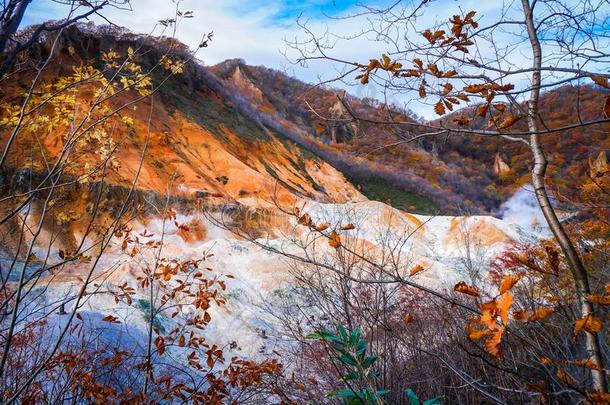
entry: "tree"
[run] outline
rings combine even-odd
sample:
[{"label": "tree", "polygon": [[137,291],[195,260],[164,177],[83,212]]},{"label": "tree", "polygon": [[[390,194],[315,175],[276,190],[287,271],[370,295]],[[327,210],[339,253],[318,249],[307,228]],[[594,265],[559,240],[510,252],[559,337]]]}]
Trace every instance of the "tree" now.
[{"label": "tree", "polygon": [[[164,235],[169,225],[187,233],[189,227],[176,221],[169,194],[164,205],[146,199],[138,184],[144,162],[150,158],[151,125],[156,95],[162,87],[194,64],[195,54],[174,39],[178,24],[193,13],[176,8],[175,15],[158,23],[154,35],[134,35],[114,26],[98,27],[77,22],[107,7],[129,6],[127,1],[66,2],[72,9],[66,19],[16,31],[31,0],[6,1],[1,17],[0,120],[1,159],[0,164],[0,258],[0,401],[5,402],[147,402],[181,400],[197,403],[217,403],[223,400],[239,402],[267,391],[267,382],[279,375],[283,367],[275,360],[257,362],[236,358],[225,361],[225,348],[204,341],[200,333],[212,319],[208,309],[225,304],[225,279],[209,277],[201,266],[204,258],[179,261],[164,256]],[[124,163],[117,156],[125,138],[132,135],[135,120],[143,121],[143,142],[138,144],[135,171],[124,183],[116,181]],[[144,350],[120,337],[132,329],[121,321],[120,310],[141,310],[149,328],[141,343]],[[146,208],[157,210],[164,223],[161,235],[132,231],[132,223]],[[118,268],[110,252],[118,248],[120,261],[138,271],[138,285],[108,281]],[[98,316],[85,309],[95,299],[110,299],[115,305],[112,312]],[[182,321],[174,330],[165,330],[160,318]],[[212,34],[205,35],[199,48],[207,46]],[[54,283],[60,279],[69,280],[59,290]],[[100,45],[104,34],[115,40]],[[145,112],[141,118],[134,113],[136,107]],[[82,45],[93,42],[96,46],[89,48]],[[103,334],[114,336],[111,342]]]},{"label": "tree", "polygon": [[[365,8],[362,12],[371,22],[370,30],[389,52],[364,64],[346,61],[333,56],[325,36],[318,36],[304,24],[307,40],[288,44],[299,53],[298,62],[314,59],[325,59],[344,66],[343,73],[359,71],[357,78],[362,83],[374,82],[391,91],[413,94],[425,101],[431,100],[436,114],[442,116],[465,103],[473,103],[476,107],[469,115],[455,113],[450,121],[442,120],[430,123],[418,123],[394,120],[390,117],[375,123],[409,127],[413,134],[406,142],[437,135],[497,138],[527,144],[531,152],[531,179],[540,208],[570,270],[579,307],[579,318],[584,319],[594,316],[595,307],[587,298],[591,293],[589,272],[573,240],[558,217],[546,185],[546,171],[548,163],[543,147],[542,138],[558,137],[561,132],[576,128],[596,128],[610,120],[601,105],[597,118],[582,121],[576,98],[576,113],[568,124],[556,126],[546,121],[539,108],[541,91],[556,88],[569,82],[579,86],[588,81],[607,89],[609,75],[602,70],[610,55],[607,51],[608,38],[603,31],[608,18],[607,2],[571,2],[557,1],[545,2],[524,0],[500,7],[492,16],[479,17],[476,10],[461,13],[449,18],[447,23],[436,25],[421,23],[429,12],[428,8],[432,2],[399,2],[385,9]],[[596,327],[585,331],[587,356],[596,366],[591,372],[594,390],[607,393],[607,381],[604,369],[604,353]],[[512,57],[518,49],[525,55],[521,63]],[[359,120],[370,121],[365,117],[353,117]]]}]

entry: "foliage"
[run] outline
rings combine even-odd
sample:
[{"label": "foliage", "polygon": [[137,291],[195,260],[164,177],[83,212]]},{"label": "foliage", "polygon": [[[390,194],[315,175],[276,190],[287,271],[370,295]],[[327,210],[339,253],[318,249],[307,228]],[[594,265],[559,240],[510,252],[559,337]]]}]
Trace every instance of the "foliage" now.
[{"label": "foliage", "polygon": [[[307,335],[307,339],[320,340],[329,347],[328,357],[329,361],[340,364],[346,371],[341,375],[341,379],[348,388],[328,392],[327,396],[340,398],[347,405],[372,405],[385,403],[383,399],[389,390],[375,388],[373,380],[377,375],[373,367],[377,359],[377,355],[367,355],[367,342],[362,336],[362,332],[358,327],[349,332],[342,324],[338,323],[336,333],[324,329]],[[410,388],[406,393],[411,404],[417,405],[423,404],[414,392]],[[424,405],[442,405],[441,397],[423,401]]]}]

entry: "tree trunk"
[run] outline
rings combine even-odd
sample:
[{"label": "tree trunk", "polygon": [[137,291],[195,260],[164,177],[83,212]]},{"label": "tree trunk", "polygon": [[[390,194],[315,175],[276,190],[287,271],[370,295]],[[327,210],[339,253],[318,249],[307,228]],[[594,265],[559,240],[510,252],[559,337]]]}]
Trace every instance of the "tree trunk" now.
[{"label": "tree trunk", "polygon": [[[532,171],[532,182],[538,202],[548,225],[561,248],[566,259],[573,277],[581,314],[583,318],[594,314],[593,305],[585,299],[591,294],[587,272],[582,261],[579,256],[577,251],[558,218],[550,202],[545,184],[545,178],[547,163],[540,141],[538,119],[538,108],[541,80],[542,51],[533,20],[533,13],[528,0],[522,0],[522,4],[529,38],[533,53],[532,89],[528,103],[528,114],[527,119],[530,136],[530,146],[534,160],[534,165]],[[586,339],[586,349],[590,360],[594,362],[600,370],[591,370],[594,388],[598,391],[607,392],[607,385],[603,359],[598,334],[585,331]]]}]

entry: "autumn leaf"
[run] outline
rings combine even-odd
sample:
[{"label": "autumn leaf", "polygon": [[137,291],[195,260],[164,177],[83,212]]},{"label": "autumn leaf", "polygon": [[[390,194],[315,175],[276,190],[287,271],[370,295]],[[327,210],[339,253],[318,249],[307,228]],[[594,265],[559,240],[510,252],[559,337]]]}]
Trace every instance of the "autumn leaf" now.
[{"label": "autumn leaf", "polygon": [[590,295],[588,296],[587,297],[587,301],[600,305],[604,305],[605,306],[610,305],[610,296]]},{"label": "autumn leaf", "polygon": [[386,68],[390,65],[391,61],[391,60],[387,55],[383,54],[382,55],[382,67]]},{"label": "autumn leaf", "polygon": [[529,321],[533,314],[531,311],[523,310],[515,310],[517,311],[513,311],[513,318],[516,320],[521,321],[525,321],[525,322]]},{"label": "autumn leaf", "polygon": [[508,291],[511,290],[514,285],[522,278],[522,274],[519,274],[515,275],[508,275],[504,277],[501,281],[499,289],[499,294],[503,294]]},{"label": "autumn leaf", "polygon": [[345,225],[340,228],[340,230],[344,231],[351,230],[355,229],[355,225],[351,223],[346,225]]},{"label": "autumn leaf", "polygon": [[426,92],[425,85],[425,80],[421,82],[418,92],[420,98],[425,98],[427,94]]},{"label": "autumn leaf", "polygon": [[412,323],[414,319],[412,315],[408,313],[404,315],[403,319],[406,324]]},{"label": "autumn leaf", "polygon": [[603,329],[603,325],[602,321],[591,314],[589,314],[583,318],[576,321],[575,324],[574,337],[575,339],[582,330],[592,333],[596,333],[599,332]]},{"label": "autumn leaf", "polygon": [[510,127],[520,120],[523,116],[510,116],[506,118],[498,125],[498,129],[505,129]]},{"label": "autumn leaf", "polygon": [[117,317],[110,315],[108,315],[104,317],[103,316],[102,321],[112,323],[120,323],[120,322]]},{"label": "autumn leaf", "polygon": [[461,281],[454,286],[454,291],[455,291],[468,295],[475,297],[480,297],[480,292],[475,288],[467,285],[464,281]]},{"label": "autumn leaf", "polygon": [[602,87],[609,88],[610,88],[610,84],[608,78],[600,76],[592,75],[590,77],[593,82]]},{"label": "autumn leaf", "polygon": [[468,336],[470,340],[475,341],[479,340],[482,338],[490,335],[493,334],[493,331],[486,329],[480,329],[475,326],[469,323],[468,328]]},{"label": "autumn leaf", "polygon": [[588,396],[593,404],[598,405],[607,405],[610,401],[610,394],[599,391],[594,391],[590,393],[589,392]]},{"label": "autumn leaf", "polygon": [[489,105],[485,104],[481,104],[483,105],[478,106],[476,110],[476,115],[481,117],[485,117],[488,111],[489,107]]},{"label": "autumn leaf", "polygon": [[443,85],[443,94],[445,95],[449,94],[452,90],[453,89],[453,85],[450,83],[445,83],[447,84]]},{"label": "autumn leaf", "polygon": [[472,85],[465,86],[463,89],[465,92],[474,94],[479,93],[486,91],[488,87],[486,85],[480,84],[470,84]]},{"label": "autumn leaf", "polygon": [[417,264],[410,272],[409,276],[413,276],[425,270],[423,266],[419,264]]},{"label": "autumn leaf", "polygon": [[503,104],[494,104],[493,107],[497,110],[501,112],[504,112],[505,111],[505,107],[507,107]]},{"label": "autumn leaf", "polygon": [[513,302],[513,295],[508,291],[503,294],[500,298],[496,300],[496,305],[500,316],[504,325],[508,323],[508,312]]},{"label": "autumn leaf", "polygon": [[445,107],[442,101],[438,101],[435,105],[434,107],[434,111],[439,115],[444,115],[446,111],[445,112]]},{"label": "autumn leaf", "polygon": [[497,359],[500,359],[502,356],[501,352],[500,347],[501,340],[504,332],[504,328],[500,328],[485,342],[484,346],[487,352],[491,355]]},{"label": "autumn leaf", "polygon": [[511,84],[500,85],[496,83],[492,83],[491,87],[492,87],[493,90],[502,92],[506,92],[514,89],[515,85]]},{"label": "autumn leaf", "polygon": [[573,364],[587,368],[600,371],[603,370],[597,363],[590,359],[580,359],[582,360],[577,360],[573,361]]},{"label": "autumn leaf", "polygon": [[335,231],[332,231],[331,235],[329,237],[329,245],[334,248],[337,249],[341,246],[341,242],[340,237]]},{"label": "autumn leaf", "polygon": [[320,232],[321,232],[327,229],[330,225],[329,223],[325,223],[318,225],[315,229]]},{"label": "autumn leaf", "polygon": [[535,313],[526,321],[532,322],[541,320],[547,317],[552,314],[556,311],[555,308],[549,307],[542,307],[535,311]]}]

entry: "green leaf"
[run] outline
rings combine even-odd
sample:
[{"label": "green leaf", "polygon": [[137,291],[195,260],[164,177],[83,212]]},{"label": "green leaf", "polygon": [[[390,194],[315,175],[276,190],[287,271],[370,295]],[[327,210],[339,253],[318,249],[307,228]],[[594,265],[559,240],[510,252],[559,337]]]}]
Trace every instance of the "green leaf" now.
[{"label": "green leaf", "polygon": [[344,342],[349,342],[347,331],[343,325],[339,323],[338,326],[339,333]]},{"label": "green leaf", "polygon": [[377,360],[377,356],[372,356],[365,358],[365,359],[362,364],[363,368],[366,369],[372,366],[373,363]]},{"label": "green leaf", "polygon": [[342,363],[354,366],[357,366],[357,362],[353,357],[353,356],[349,354],[347,354],[340,356],[339,359]]},{"label": "green leaf", "polygon": [[412,389],[408,389],[406,393],[410,403],[410,405],[421,405],[421,403],[418,397]]},{"label": "green leaf", "polygon": [[426,400],[423,405],[442,405],[443,403],[443,397],[441,396],[439,396],[432,399]]},{"label": "green leaf", "polygon": [[341,389],[343,390],[332,391],[327,394],[328,397],[336,397],[347,398],[356,397],[356,394],[350,389]]},{"label": "green leaf", "polygon": [[361,335],[361,331],[360,328],[355,328],[351,333],[349,341],[350,341],[350,345],[354,346],[357,342],[358,344]]},{"label": "green leaf", "polygon": [[355,380],[360,378],[359,374],[356,372],[352,371],[345,374],[343,378],[345,382],[346,381],[350,381]]},{"label": "green leaf", "polygon": [[318,332],[314,332],[305,336],[306,339],[310,339],[317,340],[321,339],[324,337]]}]

